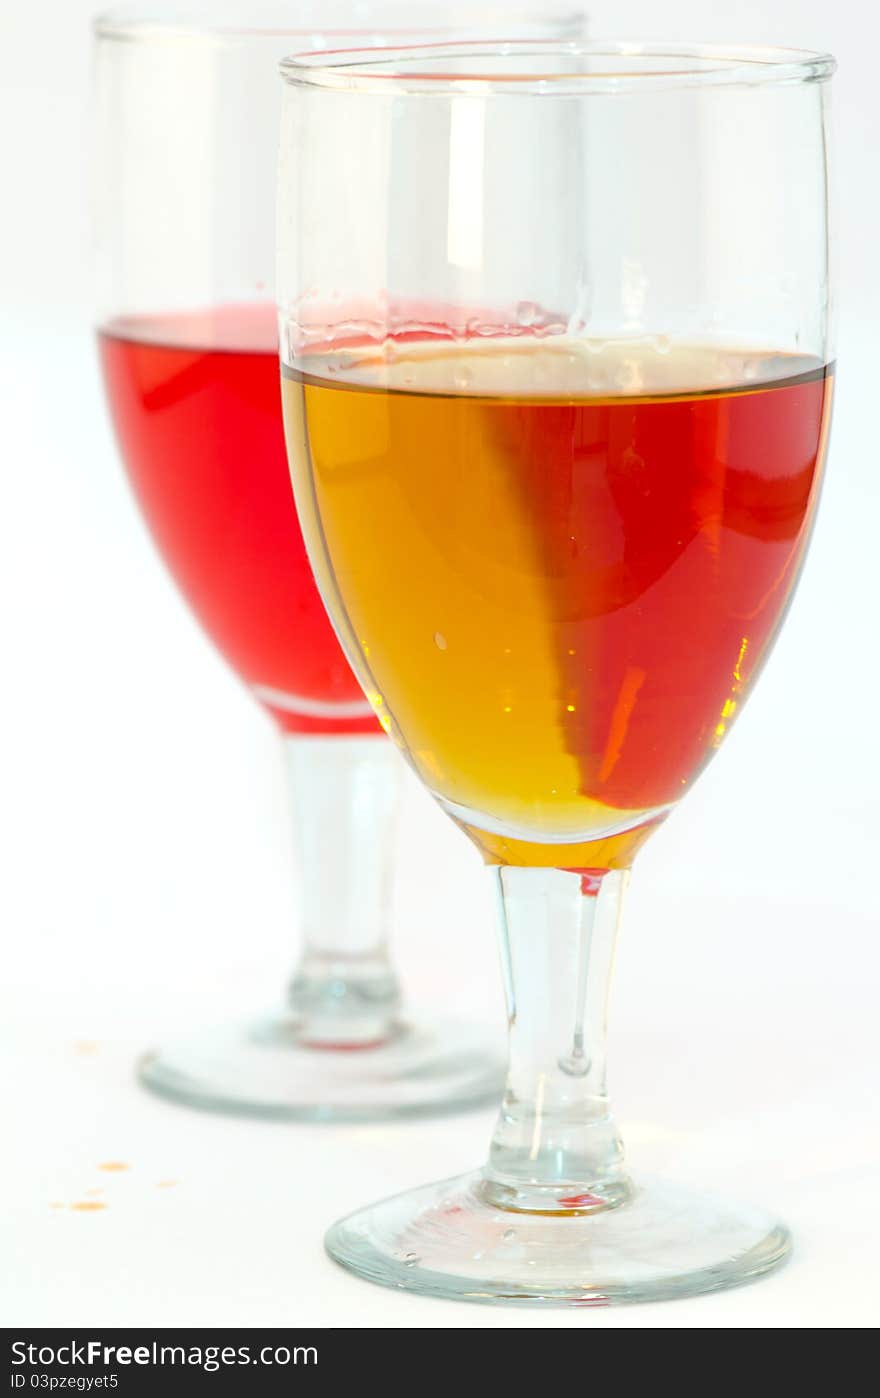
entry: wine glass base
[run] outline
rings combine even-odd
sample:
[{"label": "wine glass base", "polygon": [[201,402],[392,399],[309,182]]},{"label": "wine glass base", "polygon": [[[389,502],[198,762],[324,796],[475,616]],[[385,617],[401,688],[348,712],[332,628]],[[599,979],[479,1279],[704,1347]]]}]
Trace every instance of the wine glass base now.
[{"label": "wine glass base", "polygon": [[427,1295],[489,1303],[592,1306],[676,1298],[727,1288],[753,1280],[781,1264],[791,1250],[788,1229],[757,1210],[695,1193],[662,1181],[644,1181],[624,1204],[591,1214],[539,1215],[498,1208],[481,1197],[482,1173],[476,1172],[401,1194],[366,1208],[333,1225],[325,1239],[330,1257],[368,1281]]},{"label": "wine glass base", "polygon": [[424,1023],[413,1019],[402,1022],[386,1041],[361,1047],[318,1047],[302,1043],[294,1016],[281,1013],[256,1021],[209,1030],[148,1053],[138,1062],[139,1081],[161,1096],[192,1107],[253,1117],[321,1122],[363,1122],[447,1114],[498,1102],[503,1088],[504,1062],[500,1037],[480,1027],[456,1022]]}]

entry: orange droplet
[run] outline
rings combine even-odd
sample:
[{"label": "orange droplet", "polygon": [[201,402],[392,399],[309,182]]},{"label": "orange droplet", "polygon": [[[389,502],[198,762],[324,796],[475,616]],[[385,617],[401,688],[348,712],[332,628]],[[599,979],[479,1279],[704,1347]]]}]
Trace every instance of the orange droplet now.
[{"label": "orange droplet", "polygon": [[97,1052],[98,1044],[94,1041],[83,1040],[77,1041],[74,1045],[74,1051],[79,1054],[87,1055]]},{"label": "orange droplet", "polygon": [[99,1195],[103,1192],[102,1188],[98,1187],[94,1187],[87,1190],[85,1192],[87,1196],[94,1196]]},{"label": "orange droplet", "polygon": [[173,1179],[166,1179],[158,1182],[157,1187],[161,1189],[165,1189],[173,1187],[179,1182]]},{"label": "orange droplet", "polygon": [[95,1200],[87,1200],[74,1203],[70,1206],[72,1210],[85,1212],[103,1210],[107,1207],[106,1203]]},{"label": "orange droplet", "polygon": [[126,1162],[115,1162],[111,1161],[98,1164],[97,1169],[107,1172],[120,1172],[128,1170],[130,1167]]}]

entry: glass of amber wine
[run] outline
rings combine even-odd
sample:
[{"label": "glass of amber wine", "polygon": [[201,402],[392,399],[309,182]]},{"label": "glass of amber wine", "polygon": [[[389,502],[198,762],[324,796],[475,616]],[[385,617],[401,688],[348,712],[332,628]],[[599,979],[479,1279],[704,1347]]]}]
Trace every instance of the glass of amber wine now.
[{"label": "glass of amber wine", "polygon": [[144,1082],[160,1093],[194,1105],[280,1117],[341,1120],[377,1118],[452,1110],[494,1097],[502,1074],[491,1034],[476,1026],[424,1022],[404,1006],[388,946],[389,892],[402,763],[385,737],[343,655],[319,598],[299,530],[283,442],[274,283],[276,163],[280,104],[277,64],[292,49],[384,44],[508,26],[525,34],[582,33],[582,16],[484,6],[410,6],[386,0],[231,0],[231,4],[161,1],[105,14],[96,24],[98,318],[101,365],[121,453],[142,513],[161,554],[202,627],[275,724],[282,738],[298,847],[302,951],[285,1001],[275,1013],[200,1030],[147,1054],[139,1068]]},{"label": "glass of amber wine", "polygon": [[496,888],[510,1031],[509,1077],[485,1168],[369,1206],[332,1227],[326,1245],[336,1260],[372,1281],[438,1295],[488,1301],[588,1304],[670,1297],[734,1285],[774,1268],[790,1249],[787,1229],[758,1210],[629,1175],[605,1086],[605,1015],[620,901],[634,855],[688,790],[737,717],[779,629],[803,559],[817,500],[831,405],[825,112],[833,60],[801,51],[668,45],[521,43],[302,56],[285,61],[279,207],[281,353],[288,453],[307,547],[336,630],[381,723],[437,800],[483,854]]}]

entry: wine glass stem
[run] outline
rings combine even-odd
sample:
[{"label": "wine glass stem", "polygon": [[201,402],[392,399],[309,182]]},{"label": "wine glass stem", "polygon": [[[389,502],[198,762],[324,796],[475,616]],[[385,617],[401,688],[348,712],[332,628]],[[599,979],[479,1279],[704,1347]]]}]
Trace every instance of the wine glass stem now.
[{"label": "wine glass stem", "polygon": [[491,870],[497,889],[502,960],[509,1018],[509,1069],[503,1102],[484,1175],[483,1192],[492,1202],[506,1208],[532,1212],[591,1212],[618,1204],[630,1195],[630,1186],[624,1170],[622,1143],[611,1112],[606,1087],[606,1037],[607,1009],[621,899],[627,871],[542,869],[499,866]]},{"label": "wine glass stem", "polygon": [[300,875],[300,902],[303,949],[288,991],[299,1041],[318,1047],[358,1048],[382,1042],[396,1033],[400,1000],[399,986],[388,955],[389,900],[392,853],[401,786],[402,763],[391,742],[380,737],[286,736],[284,743]]}]

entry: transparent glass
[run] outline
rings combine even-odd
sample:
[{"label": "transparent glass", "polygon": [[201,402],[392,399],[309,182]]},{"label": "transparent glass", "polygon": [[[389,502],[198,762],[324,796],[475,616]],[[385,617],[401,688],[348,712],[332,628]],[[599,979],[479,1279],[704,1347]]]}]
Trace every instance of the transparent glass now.
[{"label": "transparent glass", "polygon": [[496,884],[510,1037],[508,1084],[484,1169],[376,1204],[333,1226],[326,1241],[333,1258],[376,1283],[481,1301],[599,1304],[685,1295],[745,1282],[780,1264],[790,1248],[786,1228],[759,1210],[629,1175],[605,1085],[605,1023],[620,899],[635,854],[688,790],[737,718],[784,619],[808,543],[824,463],[833,379],[828,259],[827,108],[832,59],[799,51],[626,44],[523,42],[300,56],[285,63],[279,186],[279,301],[285,428],[297,502],[315,575],[346,652],[381,722],[423,782],[480,851]]},{"label": "transparent glass", "polygon": [[245,3],[142,6],[113,12],[96,21],[96,220],[99,345],[109,403],[128,475],[158,549],[203,628],[279,729],[288,769],[302,893],[301,953],[284,1004],[276,1013],[198,1033],[146,1055],[139,1071],[147,1086],[191,1105],[281,1117],[361,1119],[453,1110],[494,1096],[502,1070],[489,1030],[422,1022],[405,1010],[388,948],[390,861],[402,768],[345,660],[316,591],[299,530],[286,462],[280,411],[274,282],[276,165],[280,102],[276,64],[291,50],[489,31],[501,24],[527,34],[579,33],[583,22],[576,12],[531,19],[527,10],[502,14],[500,7],[412,7],[365,0],[312,0],[297,4]]}]

